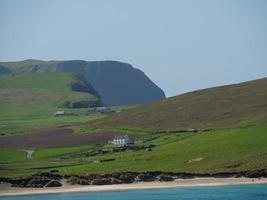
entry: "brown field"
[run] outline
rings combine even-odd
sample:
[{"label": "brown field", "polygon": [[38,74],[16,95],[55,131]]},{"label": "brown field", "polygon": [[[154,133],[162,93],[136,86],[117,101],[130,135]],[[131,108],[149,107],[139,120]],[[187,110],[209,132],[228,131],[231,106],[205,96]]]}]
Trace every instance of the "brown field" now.
[{"label": "brown field", "polygon": [[71,129],[67,128],[57,128],[59,129],[45,130],[35,133],[21,135],[13,136],[0,137],[0,147],[5,148],[30,148],[53,147],[59,147],[76,145],[83,144],[102,144],[106,143],[110,140],[116,135],[120,135],[123,133],[109,132],[102,132],[87,134],[74,134]]}]

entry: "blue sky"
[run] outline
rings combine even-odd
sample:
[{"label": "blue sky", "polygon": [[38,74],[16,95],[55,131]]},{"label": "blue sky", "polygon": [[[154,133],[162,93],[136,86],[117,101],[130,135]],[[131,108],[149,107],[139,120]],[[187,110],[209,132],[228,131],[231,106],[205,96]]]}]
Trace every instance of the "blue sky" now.
[{"label": "blue sky", "polygon": [[193,90],[225,84],[235,83],[267,76],[267,0],[261,0],[177,0],[67,0],[0,0],[0,61],[9,61],[26,59],[63,60],[77,59],[92,60],[117,60],[130,63],[134,66],[142,70],[157,84],[164,90],[167,96],[171,96]]}]

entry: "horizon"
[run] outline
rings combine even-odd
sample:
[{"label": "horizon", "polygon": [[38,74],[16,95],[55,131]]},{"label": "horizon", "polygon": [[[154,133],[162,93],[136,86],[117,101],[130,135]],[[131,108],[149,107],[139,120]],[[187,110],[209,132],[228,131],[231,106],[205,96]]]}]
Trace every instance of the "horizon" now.
[{"label": "horizon", "polygon": [[22,1],[12,0],[14,1],[0,0],[0,61],[16,61],[28,59],[47,60],[80,60],[93,61],[112,60],[131,64],[132,66],[141,70],[164,91],[167,97],[173,96],[196,90],[243,82],[266,77],[267,73],[267,33],[266,14],[267,2],[263,0],[229,1],[212,1],[208,0],[202,1],[135,1],[135,2],[116,0],[112,2],[98,1],[38,1],[28,0]]}]

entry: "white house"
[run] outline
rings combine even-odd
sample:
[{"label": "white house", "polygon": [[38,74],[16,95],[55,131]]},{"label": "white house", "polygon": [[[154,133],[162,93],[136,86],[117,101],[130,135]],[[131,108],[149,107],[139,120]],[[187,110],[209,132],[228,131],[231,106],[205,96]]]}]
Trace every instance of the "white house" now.
[{"label": "white house", "polygon": [[54,114],[54,116],[61,116],[65,115],[65,111],[56,111]]},{"label": "white house", "polygon": [[113,144],[119,145],[123,145],[134,144],[134,139],[128,136],[129,135],[126,135],[122,136],[115,136],[111,142]]}]

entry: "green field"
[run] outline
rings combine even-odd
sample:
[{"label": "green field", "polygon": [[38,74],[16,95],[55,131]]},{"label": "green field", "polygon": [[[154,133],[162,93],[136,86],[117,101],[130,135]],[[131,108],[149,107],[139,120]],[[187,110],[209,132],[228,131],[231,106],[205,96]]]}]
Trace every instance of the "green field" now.
[{"label": "green field", "polygon": [[[76,74],[70,73],[26,73],[28,74],[12,75],[0,75],[0,134],[2,135],[22,133],[28,132],[37,128],[43,128],[52,127],[64,124],[71,124],[77,122],[86,122],[101,116],[83,116],[78,114],[84,111],[86,109],[68,109],[63,106],[65,101],[95,100],[98,98],[90,93],[74,91],[71,89],[71,85],[76,84],[85,84],[80,80],[78,79]],[[53,113],[58,110],[65,110],[71,116],[53,117]]]},{"label": "green field", "polygon": [[[165,134],[149,133],[139,138],[138,145],[147,145],[152,144],[156,145],[152,151],[141,150],[137,151],[131,151],[92,156],[84,156],[84,153],[101,149],[108,149],[112,147],[111,145],[99,146],[90,145],[85,145],[73,147],[37,149],[33,156],[33,160],[27,160],[26,155],[23,151],[10,149],[1,149],[1,175],[12,176],[24,175],[42,171],[59,170],[59,173],[65,174],[102,173],[106,173],[122,171],[153,171],[158,170],[162,171],[185,172],[198,172],[203,173],[226,172],[236,172],[262,169],[266,169],[267,165],[267,123],[239,128],[224,129],[194,133],[163,133]],[[101,160],[113,158],[116,160],[106,162],[93,163]]]}]

